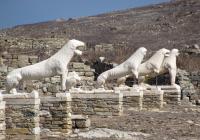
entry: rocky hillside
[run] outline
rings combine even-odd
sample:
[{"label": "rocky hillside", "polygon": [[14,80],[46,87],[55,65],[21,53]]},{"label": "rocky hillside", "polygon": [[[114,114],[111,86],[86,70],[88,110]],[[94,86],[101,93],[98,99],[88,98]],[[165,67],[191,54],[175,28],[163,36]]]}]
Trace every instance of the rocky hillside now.
[{"label": "rocky hillside", "polygon": [[7,36],[17,37],[40,38],[76,38],[82,40],[86,42],[92,46],[96,44],[104,43],[113,44],[121,44],[125,46],[137,48],[141,46],[147,47],[149,49],[155,49],[163,47],[170,48],[175,47],[180,48],[184,45],[200,44],[200,0],[176,0],[169,3],[166,3],[139,8],[131,9],[93,16],[80,18],[76,19],[58,20],[34,24],[16,26],[16,27],[0,31],[1,33]]}]

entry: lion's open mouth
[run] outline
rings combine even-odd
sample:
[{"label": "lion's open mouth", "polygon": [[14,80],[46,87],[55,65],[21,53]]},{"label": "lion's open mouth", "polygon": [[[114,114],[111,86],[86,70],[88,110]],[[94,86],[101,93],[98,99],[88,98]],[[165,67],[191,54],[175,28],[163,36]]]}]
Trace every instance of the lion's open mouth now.
[{"label": "lion's open mouth", "polygon": [[78,55],[82,55],[82,51],[76,49],[74,52]]}]

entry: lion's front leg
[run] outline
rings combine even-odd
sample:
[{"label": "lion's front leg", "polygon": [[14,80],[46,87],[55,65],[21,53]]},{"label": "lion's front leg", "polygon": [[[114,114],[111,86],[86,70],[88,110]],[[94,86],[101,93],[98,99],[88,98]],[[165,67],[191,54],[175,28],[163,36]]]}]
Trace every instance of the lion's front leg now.
[{"label": "lion's front leg", "polygon": [[134,75],[137,80],[139,76],[139,75],[138,71],[134,69],[131,70],[133,75]]},{"label": "lion's front leg", "polygon": [[175,84],[176,76],[176,69],[169,69],[170,79],[171,85],[177,85]]},{"label": "lion's front leg", "polygon": [[66,89],[66,83],[68,72],[68,70],[66,70],[62,72],[61,79],[61,88],[64,92]]}]

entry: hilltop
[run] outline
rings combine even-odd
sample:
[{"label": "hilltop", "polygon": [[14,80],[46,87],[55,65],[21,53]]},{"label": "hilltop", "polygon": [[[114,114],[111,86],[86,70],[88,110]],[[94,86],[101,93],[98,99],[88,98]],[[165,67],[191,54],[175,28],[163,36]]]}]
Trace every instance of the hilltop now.
[{"label": "hilltop", "polygon": [[104,43],[111,44],[121,44],[125,46],[137,48],[143,46],[149,49],[154,50],[162,47],[171,48],[175,47],[180,48],[185,45],[200,44],[200,37],[199,39],[200,31],[200,0],[176,0],[169,3],[165,3],[138,8],[129,9],[121,11],[117,11],[109,13],[94,16],[78,18],[76,19],[70,18],[66,20],[64,19],[57,20],[39,23],[34,24],[22,25],[0,31],[5,33],[6,36],[16,37],[37,38],[67,38],[71,39],[74,38],[82,40],[86,42],[92,46],[98,44]]}]

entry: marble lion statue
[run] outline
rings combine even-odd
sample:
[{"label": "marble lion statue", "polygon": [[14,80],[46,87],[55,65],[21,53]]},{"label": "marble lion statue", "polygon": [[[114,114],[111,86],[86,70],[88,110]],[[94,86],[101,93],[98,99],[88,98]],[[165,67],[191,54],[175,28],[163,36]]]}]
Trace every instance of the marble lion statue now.
[{"label": "marble lion statue", "polygon": [[138,77],[138,68],[142,61],[145,55],[146,55],[147,49],[143,47],[142,47],[138,49],[137,49],[135,53],[130,56],[126,61],[109,70],[104,72],[98,76],[97,81],[98,86],[104,86],[104,85],[107,79],[108,80],[115,79],[125,76],[129,74],[133,74],[137,79]]},{"label": "marble lion statue", "polygon": [[177,49],[172,49],[169,54],[169,56],[165,58],[162,64],[161,68],[160,73],[164,73],[169,72],[170,77],[170,81],[171,85],[176,85],[175,83],[177,70],[176,59],[176,58],[179,54],[179,50]]},{"label": "marble lion statue", "polygon": [[[178,49],[172,49],[168,54],[168,50],[167,53],[166,53],[164,58],[162,57],[163,59],[161,63],[161,61],[157,61],[160,63],[157,66],[159,65],[160,66],[159,70],[158,68],[159,74],[163,74],[164,73],[169,72],[170,77],[170,81],[171,85],[176,85],[175,82],[176,75],[177,69],[176,62],[176,58],[179,54],[179,53]],[[144,63],[143,63],[140,65],[138,71],[139,69],[139,79],[141,80],[140,82],[142,85],[144,81],[144,77],[148,75],[148,76],[153,77],[157,75],[157,69],[155,72],[153,68],[149,69],[149,67],[146,67],[145,69],[145,65],[147,61]],[[123,78],[119,79],[121,84],[123,84],[125,81],[126,79],[121,79]],[[157,62],[156,60],[155,62]],[[123,81],[121,80],[125,80]]]},{"label": "marble lion statue", "polygon": [[[156,72],[152,70],[150,71],[149,69],[147,70],[146,71],[144,67],[141,63],[141,67],[139,67],[140,76],[143,77],[141,76],[146,77],[144,76],[154,77],[159,74],[163,74],[167,72],[169,72],[170,76],[170,81],[171,85],[177,85],[175,84],[176,72],[177,68],[176,63],[176,58],[179,54],[179,53],[178,49],[173,49],[168,53],[167,54],[163,59],[161,64],[158,72]],[[144,84],[143,83],[144,78],[141,78],[140,84]]]},{"label": "marble lion statue", "polygon": [[69,72],[66,80],[66,90],[69,91],[69,89],[73,89],[80,80],[81,82],[81,78],[74,70],[73,72]]},{"label": "marble lion statue", "polygon": [[66,86],[65,84],[67,79],[68,71],[67,65],[71,60],[74,55],[74,54],[81,55],[82,55],[82,52],[80,50],[76,49],[79,46],[83,46],[86,44],[83,42],[78,40],[72,39],[73,40],[69,40],[59,51],[49,58],[38,63],[20,68],[14,70],[9,73],[8,74],[6,78],[6,91],[9,93],[12,89],[17,87],[21,81],[22,82],[28,80],[38,80],[43,78],[50,77],[58,75],[60,75],[61,79],[61,86],[62,90],[66,90]]},{"label": "marble lion statue", "polygon": [[143,63],[138,67],[139,75],[145,75],[153,73],[158,73],[160,72],[163,61],[166,56],[169,56],[170,51],[167,49],[163,48],[159,50],[156,53],[146,61]]}]

